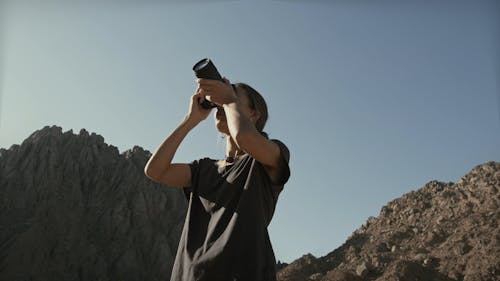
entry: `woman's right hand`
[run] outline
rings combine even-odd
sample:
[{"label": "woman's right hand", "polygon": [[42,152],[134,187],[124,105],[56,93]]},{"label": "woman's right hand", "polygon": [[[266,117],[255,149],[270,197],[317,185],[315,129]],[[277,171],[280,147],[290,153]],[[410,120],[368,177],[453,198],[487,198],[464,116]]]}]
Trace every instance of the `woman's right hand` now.
[{"label": "woman's right hand", "polygon": [[211,108],[207,109],[202,107],[201,105],[202,101],[206,98],[201,94],[201,91],[199,87],[198,87],[195,94],[191,96],[191,100],[190,105],[188,116],[188,120],[195,122],[196,124],[202,121],[207,118],[210,113],[212,109]]}]

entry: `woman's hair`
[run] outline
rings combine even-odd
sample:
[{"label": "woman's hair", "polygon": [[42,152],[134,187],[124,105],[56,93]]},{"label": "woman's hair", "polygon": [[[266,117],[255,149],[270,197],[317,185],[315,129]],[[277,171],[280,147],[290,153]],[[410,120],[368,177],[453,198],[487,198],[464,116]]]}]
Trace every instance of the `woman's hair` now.
[{"label": "woman's hair", "polygon": [[258,131],[264,134],[263,129],[265,125],[268,118],[268,110],[267,105],[262,95],[253,88],[247,84],[243,83],[236,83],[235,86],[236,88],[240,88],[244,90],[249,101],[250,108],[259,112],[260,116],[255,125]]}]

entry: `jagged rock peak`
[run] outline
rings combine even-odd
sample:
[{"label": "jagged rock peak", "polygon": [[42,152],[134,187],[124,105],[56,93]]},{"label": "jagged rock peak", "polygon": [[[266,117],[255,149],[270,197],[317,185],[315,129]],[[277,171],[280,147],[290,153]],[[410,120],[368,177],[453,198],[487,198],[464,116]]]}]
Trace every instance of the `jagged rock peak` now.
[{"label": "jagged rock peak", "polygon": [[313,261],[317,259],[313,254],[309,253],[304,255],[300,258],[302,259],[309,263],[309,262]]},{"label": "jagged rock peak", "polygon": [[49,126],[48,125],[43,128],[32,133],[23,143],[26,142],[37,142],[42,139],[46,137],[53,136],[61,136],[62,134],[62,127],[56,126],[57,125]]},{"label": "jagged rock peak", "polygon": [[127,150],[122,153],[123,156],[128,159],[131,158],[137,157],[142,158],[149,158],[151,155],[152,154],[148,151],[143,149],[142,147],[136,145],[131,149]]},{"label": "jagged rock peak", "polygon": [[89,135],[89,132],[84,128],[82,128],[79,133],[78,136],[83,137],[89,138],[95,140],[99,143],[104,143],[104,137],[103,137],[100,135],[93,132]]},{"label": "jagged rock peak", "polygon": [[[9,149],[0,148],[0,157],[10,150],[14,151],[25,145],[30,144],[56,145],[58,146],[64,144],[70,139],[77,138],[88,144],[109,147],[119,155],[118,148],[112,145],[106,144],[104,137],[94,132],[89,133],[85,128],[81,128],[78,134],[74,134],[72,128],[64,132],[62,127],[55,125],[49,126],[48,124],[41,129],[37,130],[24,140],[21,145],[17,144],[13,144]],[[128,149],[121,153],[121,156],[127,159],[142,159],[151,157],[152,153],[139,146],[135,145],[132,149]],[[142,163],[143,161],[138,161]]]},{"label": "jagged rock peak", "polygon": [[131,149],[125,151],[120,155],[126,159],[131,160],[136,166],[143,167],[145,166],[148,160],[151,156],[152,155],[149,151],[145,150],[141,147],[136,145]]},{"label": "jagged rock peak", "polygon": [[[100,135],[94,132],[90,133],[84,128],[80,129],[79,134],[77,135],[73,134],[73,128],[63,133],[62,131],[62,127],[54,125],[52,126],[46,126],[43,128],[32,133],[23,143],[49,143],[56,142],[58,145],[62,136],[68,137],[71,136],[81,138],[88,142],[98,144],[105,145],[105,139]],[[152,154],[148,151],[139,146],[135,145],[132,149],[129,149],[120,154],[127,159],[132,159],[140,165],[146,164],[144,159],[148,159]],[[117,151],[119,150],[114,146],[110,145],[110,147]],[[0,156],[4,153],[0,150]]]},{"label": "jagged rock peak", "polygon": [[[38,143],[42,142],[44,143],[49,142],[49,139],[58,139],[63,136],[76,136],[73,132],[73,128],[63,133],[62,127],[54,125],[50,126],[46,125],[43,128],[32,133],[28,138],[23,141],[23,143]],[[82,128],[77,136],[82,137],[87,138],[93,142],[100,144],[104,144],[104,138],[100,135],[93,132],[89,135],[88,131]]]},{"label": "jagged rock peak", "polygon": [[83,136],[88,137],[89,135],[88,131],[86,129],[82,128],[79,133],[80,136]]},{"label": "jagged rock peak", "polygon": [[486,163],[479,165],[474,168],[467,174],[460,179],[457,183],[457,185],[462,186],[468,184],[472,184],[478,181],[478,179],[490,178],[500,179],[500,162],[491,161]]}]

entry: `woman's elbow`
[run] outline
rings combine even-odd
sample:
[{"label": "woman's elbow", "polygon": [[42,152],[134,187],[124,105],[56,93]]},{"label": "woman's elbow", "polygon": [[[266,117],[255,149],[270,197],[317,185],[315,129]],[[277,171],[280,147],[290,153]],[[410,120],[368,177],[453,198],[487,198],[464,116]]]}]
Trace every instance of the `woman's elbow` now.
[{"label": "woman's elbow", "polygon": [[149,162],[145,165],[144,170],[144,172],[145,176],[153,180],[154,180],[158,177],[157,176],[158,173],[154,171],[154,168],[153,170],[151,166],[150,168]]},{"label": "woman's elbow", "polygon": [[147,166],[144,168],[144,172],[145,176],[151,179],[152,179],[154,178],[151,172],[148,168]]}]

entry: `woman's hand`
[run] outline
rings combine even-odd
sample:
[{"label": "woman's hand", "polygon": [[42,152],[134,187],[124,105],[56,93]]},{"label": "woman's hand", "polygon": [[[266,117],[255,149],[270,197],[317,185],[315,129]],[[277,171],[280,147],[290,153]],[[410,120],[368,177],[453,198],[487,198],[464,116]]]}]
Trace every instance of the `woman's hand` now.
[{"label": "woman's hand", "polygon": [[199,78],[197,80],[198,86],[201,91],[200,93],[208,100],[214,103],[219,106],[237,101],[237,97],[234,91],[232,86],[228,80],[224,78],[224,81],[215,80],[209,79],[205,79]]},{"label": "woman's hand", "polygon": [[201,106],[201,104],[204,99],[204,95],[201,94],[201,89],[198,87],[195,94],[193,95],[192,95],[187,119],[197,124],[207,118],[211,111],[211,108],[207,109]]}]

